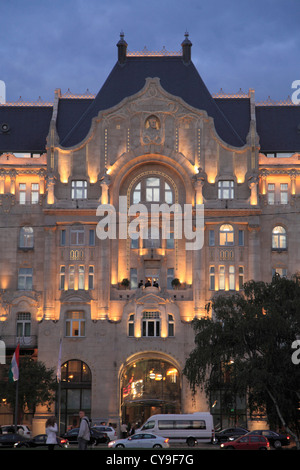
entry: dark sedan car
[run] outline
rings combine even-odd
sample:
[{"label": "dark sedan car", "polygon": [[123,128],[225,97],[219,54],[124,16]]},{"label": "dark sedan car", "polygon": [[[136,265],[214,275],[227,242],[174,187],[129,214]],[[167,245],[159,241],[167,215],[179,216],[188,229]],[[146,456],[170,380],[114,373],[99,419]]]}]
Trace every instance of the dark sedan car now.
[{"label": "dark sedan car", "polygon": [[234,427],[230,428],[227,428],[215,433],[215,436],[214,443],[218,443],[225,442],[230,439],[235,439],[249,432],[247,429],[240,427]]},{"label": "dark sedan car", "polygon": [[[47,441],[47,435],[45,434],[39,434],[32,438],[33,439],[28,439],[24,442],[19,443],[15,446],[18,447],[31,447],[29,448],[43,447],[47,446],[46,439]],[[57,437],[57,445],[60,447],[68,447],[69,443],[67,439],[59,437]]]},{"label": "dark sedan car", "polygon": [[3,447],[18,447],[22,444],[26,444],[27,443],[29,439],[20,435],[21,434],[15,433],[9,433],[1,435],[0,436],[0,448]]},{"label": "dark sedan car", "polygon": [[251,435],[261,435],[267,438],[271,446],[275,448],[275,449],[279,449],[283,446],[288,446],[290,443],[290,438],[288,435],[284,435],[270,430],[255,430],[248,433]]},{"label": "dark sedan car", "polygon": [[[106,433],[98,431],[92,428],[91,429],[91,437],[89,443],[89,445],[97,445],[101,443],[108,443],[109,439]],[[68,440],[70,444],[78,444],[78,440],[79,428],[74,428],[65,433],[63,437]]]}]

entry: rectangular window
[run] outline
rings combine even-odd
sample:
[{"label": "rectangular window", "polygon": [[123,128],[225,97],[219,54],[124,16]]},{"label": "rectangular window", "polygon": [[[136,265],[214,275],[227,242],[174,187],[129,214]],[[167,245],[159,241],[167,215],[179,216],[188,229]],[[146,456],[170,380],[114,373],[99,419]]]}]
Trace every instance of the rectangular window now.
[{"label": "rectangular window", "polygon": [[219,290],[225,290],[225,266],[219,266]]},{"label": "rectangular window", "polygon": [[215,231],[213,230],[209,230],[209,246],[215,246]]},{"label": "rectangular window", "polygon": [[169,249],[174,249],[174,234],[175,233],[171,232],[170,231],[169,236],[171,238],[167,238],[166,241],[166,248]]},{"label": "rectangular window", "polygon": [[128,325],[128,336],[130,337],[134,337],[134,314],[132,314],[129,316]]},{"label": "rectangular window", "polygon": [[61,266],[60,269],[60,286],[59,288],[60,290],[64,290],[65,288],[65,266]]},{"label": "rectangular window", "polygon": [[26,204],[26,184],[24,183],[20,183],[19,186],[19,204]]},{"label": "rectangular window", "polygon": [[218,198],[221,199],[233,199],[234,197],[234,181],[228,180],[218,181]]},{"label": "rectangular window", "polygon": [[39,201],[39,184],[37,183],[32,183],[31,186],[31,204],[37,204]]},{"label": "rectangular window", "polygon": [[83,180],[74,180],[76,181],[72,181],[72,199],[86,199],[87,197],[87,182]]},{"label": "rectangular window", "polygon": [[238,231],[239,241],[239,246],[244,246],[244,240],[245,242],[244,237],[245,232],[244,230],[240,230]]},{"label": "rectangular window", "polygon": [[130,283],[131,289],[137,289],[138,282],[137,281],[137,269],[135,268],[131,268],[130,271]]},{"label": "rectangular window", "polygon": [[18,289],[21,290],[32,290],[32,286],[33,282],[32,283],[33,273],[32,268],[20,268],[18,274]]},{"label": "rectangular window", "polygon": [[229,266],[229,290],[235,290],[235,267],[233,266]]},{"label": "rectangular window", "polygon": [[272,270],[272,277],[276,274],[280,276],[281,277],[282,277],[286,278],[287,276],[287,269],[285,268],[275,268],[273,269]]},{"label": "rectangular window", "polygon": [[244,279],[244,267],[240,266],[239,269],[239,289],[243,289]]},{"label": "rectangular window", "polygon": [[69,268],[69,283],[68,288],[70,289],[74,289],[75,277],[75,267],[74,265],[70,265]]},{"label": "rectangular window", "polygon": [[271,183],[269,183],[268,186],[268,204],[272,205],[275,204],[275,184]]},{"label": "rectangular window", "polygon": [[84,337],[85,335],[85,320],[84,313],[82,312],[69,312],[66,317],[66,337]]},{"label": "rectangular window", "polygon": [[85,286],[85,267],[82,265],[80,265],[78,269],[78,288],[83,290]]},{"label": "rectangular window", "polygon": [[138,249],[139,247],[139,239],[137,238],[138,239],[131,238],[131,248],[134,249]]},{"label": "rectangular window", "polygon": [[73,245],[83,245],[84,243],[84,227],[72,227],[70,233],[70,244]]},{"label": "rectangular window", "polygon": [[170,337],[174,337],[174,319],[173,315],[169,314],[168,315],[168,336]]},{"label": "rectangular window", "polygon": [[168,268],[167,273],[167,289],[171,289],[173,288],[172,285],[172,281],[174,278],[174,268]]},{"label": "rectangular window", "polygon": [[160,323],[159,312],[153,312],[149,311],[151,312],[143,312],[142,331],[142,336],[151,337],[156,337],[160,336]]},{"label": "rectangular window", "polygon": [[94,289],[94,266],[89,266],[89,280],[88,278],[89,289]]},{"label": "rectangular window", "polygon": [[280,185],[280,203],[283,204],[288,204],[288,184],[282,183]]},{"label": "rectangular window", "polygon": [[89,246],[95,246],[95,231],[94,229],[90,229],[89,232]]},{"label": "rectangular window", "polygon": [[215,290],[215,267],[213,266],[211,266],[209,272],[209,289],[211,290]]},{"label": "rectangular window", "polygon": [[60,236],[60,244],[61,246],[65,246],[66,244],[66,231],[64,228],[62,231],[61,229]]},{"label": "rectangular window", "polygon": [[151,177],[146,179],[146,201],[149,202],[159,202],[160,198],[160,179],[155,177]]},{"label": "rectangular window", "polygon": [[17,314],[17,337],[25,337],[23,336],[29,337],[31,334],[31,314],[27,312],[21,312]]}]

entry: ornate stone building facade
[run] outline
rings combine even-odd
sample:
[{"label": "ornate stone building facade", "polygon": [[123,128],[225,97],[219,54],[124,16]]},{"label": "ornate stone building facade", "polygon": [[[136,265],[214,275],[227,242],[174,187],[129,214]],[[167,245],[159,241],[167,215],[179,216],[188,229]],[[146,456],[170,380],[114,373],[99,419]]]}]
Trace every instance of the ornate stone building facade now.
[{"label": "ornate stone building facade", "polygon": [[[60,341],[62,341],[61,430],[78,422],[78,409],[84,409],[94,420],[107,420],[117,423],[142,421],[153,413],[207,411],[211,406],[200,392],[194,398],[182,373],[185,361],[194,344],[191,320],[206,314],[205,306],[214,294],[242,290],[243,283],[251,279],[270,281],[274,272],[289,276],[299,270],[299,194],[300,108],[292,103],[255,103],[254,91],[234,95],[210,95],[191,59],[191,42],[186,34],[180,53],[129,52],[122,34],[119,42],[117,63],[97,95],[76,96],[56,90],[53,103],[7,103],[0,106],[0,215],[1,219],[0,332],[9,358],[19,340],[22,354],[30,354],[56,370]],[[118,234],[122,224],[133,220],[129,213],[121,219],[120,195],[128,209],[132,204],[155,205],[204,205],[204,242],[202,250],[186,250],[186,239],[175,237],[172,217],[168,238],[163,237],[160,220],[154,228],[155,237],[99,239],[97,227],[101,219],[97,210],[100,204],[110,204],[116,210]],[[225,424],[233,420],[245,424],[247,417],[243,404],[239,404],[234,417],[223,416],[218,402],[212,412]],[[42,430],[47,415],[42,408],[34,415],[32,424],[36,431]],[[2,405],[0,418],[4,423],[12,419]]]}]

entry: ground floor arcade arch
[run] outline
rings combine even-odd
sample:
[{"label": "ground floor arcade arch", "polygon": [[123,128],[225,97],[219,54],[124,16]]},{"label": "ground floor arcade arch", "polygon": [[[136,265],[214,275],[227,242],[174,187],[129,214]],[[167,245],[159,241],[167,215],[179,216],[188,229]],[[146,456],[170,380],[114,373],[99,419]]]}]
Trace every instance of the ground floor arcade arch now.
[{"label": "ground floor arcade arch", "polygon": [[138,354],[132,357],[124,364],[120,373],[120,409],[121,421],[127,424],[139,426],[151,415],[159,413],[180,413],[181,409],[181,398],[182,380],[180,367],[177,362],[167,355],[148,352],[149,353]]}]

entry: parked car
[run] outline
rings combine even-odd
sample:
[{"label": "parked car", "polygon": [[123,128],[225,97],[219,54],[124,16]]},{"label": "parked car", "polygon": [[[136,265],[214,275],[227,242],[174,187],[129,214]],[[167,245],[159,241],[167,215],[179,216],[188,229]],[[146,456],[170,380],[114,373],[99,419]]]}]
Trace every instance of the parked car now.
[{"label": "parked car", "polygon": [[108,442],[108,448],[169,448],[169,439],[149,433],[137,433],[127,438]]},{"label": "parked car", "polygon": [[109,440],[113,440],[116,439],[117,435],[117,433],[115,429],[111,426],[103,425],[96,425],[91,429],[94,429],[98,431],[103,432],[108,435]]},{"label": "parked car", "polygon": [[[91,428],[91,437],[89,443],[89,445],[97,445],[101,443],[108,443],[109,441],[108,435],[106,433],[98,431],[93,428]],[[78,428],[74,428],[66,432],[63,437],[68,440],[70,444],[78,444],[78,442],[79,426]]]},{"label": "parked car", "polygon": [[[40,434],[38,435],[37,435],[31,439],[25,439],[27,440],[16,444],[15,447],[31,447],[29,448],[43,447],[47,446],[46,439],[47,441],[47,435],[45,434]],[[66,448],[70,445],[67,439],[63,438],[57,436],[57,446]]]},{"label": "parked car", "polygon": [[248,433],[236,439],[225,442],[220,445],[221,449],[234,450],[232,449],[241,450],[270,450],[270,445],[268,439],[261,435],[251,435]]},{"label": "parked car", "polygon": [[263,436],[267,438],[271,446],[275,448],[275,449],[279,449],[283,446],[288,446],[290,443],[290,436],[278,433],[274,431],[268,430],[255,430],[250,432],[251,435],[255,436],[259,435]]},{"label": "parked car", "polygon": [[[28,426],[26,425],[17,425],[17,433],[24,436],[25,437],[30,438],[31,436],[31,432]],[[1,428],[2,434],[13,433],[15,433],[15,426],[13,425],[2,425]]]},{"label": "parked car", "polygon": [[27,443],[29,439],[17,433],[7,433],[5,434],[0,435],[0,448],[5,447],[19,447],[21,443]]},{"label": "parked car", "polygon": [[247,429],[240,427],[233,427],[231,428],[227,428],[215,433],[214,443],[218,443],[225,442],[230,439],[233,440],[239,437],[248,433],[249,432]]}]

